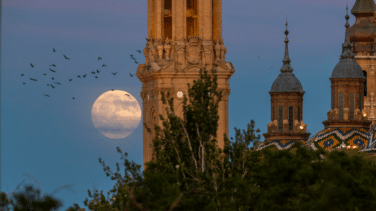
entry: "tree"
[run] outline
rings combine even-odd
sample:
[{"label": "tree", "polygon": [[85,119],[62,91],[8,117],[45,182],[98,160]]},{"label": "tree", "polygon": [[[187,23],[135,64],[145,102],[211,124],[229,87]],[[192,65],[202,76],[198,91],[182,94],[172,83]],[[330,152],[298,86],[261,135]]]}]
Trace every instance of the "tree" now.
[{"label": "tree", "polygon": [[27,211],[31,210],[38,211],[45,211],[56,210],[64,205],[63,204],[62,201],[54,197],[53,195],[62,189],[67,188],[69,189],[71,185],[67,185],[61,186],[53,191],[51,194],[46,194],[42,197],[40,196],[41,192],[39,182],[30,175],[24,173],[24,175],[29,177],[37,183],[39,189],[35,189],[32,185],[24,185],[24,191],[16,191],[19,187],[24,181],[19,184],[13,192],[7,195],[6,193],[2,192],[0,195],[0,210],[9,210],[13,209],[13,211]]}]

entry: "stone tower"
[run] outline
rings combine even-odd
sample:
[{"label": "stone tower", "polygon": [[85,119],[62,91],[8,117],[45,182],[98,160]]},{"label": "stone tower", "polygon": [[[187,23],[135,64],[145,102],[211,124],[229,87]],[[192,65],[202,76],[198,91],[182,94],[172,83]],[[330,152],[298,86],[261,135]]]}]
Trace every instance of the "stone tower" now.
[{"label": "stone tower", "polygon": [[356,0],[351,12],[356,18],[354,25],[349,28],[350,41],[353,45],[352,50],[355,55],[354,60],[359,64],[366,79],[364,82],[364,92],[363,90],[364,103],[362,113],[363,116],[370,120],[374,123],[376,123],[376,114],[375,110],[376,104],[375,96],[376,92],[376,82],[375,78],[376,60],[376,55],[374,54],[376,37],[375,35],[376,29],[375,24],[375,17],[374,15],[376,8],[374,0]]},{"label": "stone tower", "polygon": [[148,7],[147,42],[143,52],[145,56],[145,64],[139,64],[136,75],[142,83],[141,97],[143,102],[143,121],[152,131],[151,136],[143,126],[143,162],[145,170],[145,163],[151,161],[153,154],[152,140],[155,136],[154,124],[164,128],[159,117],[161,115],[168,120],[165,109],[169,104],[164,105],[161,99],[161,91],[167,96],[168,90],[174,99],[174,107],[175,113],[178,117],[183,118],[183,95],[188,95],[188,82],[191,87],[194,83],[193,80],[199,79],[200,68],[206,67],[206,71],[211,71],[214,66],[217,71],[217,91],[223,91],[222,99],[219,103],[218,112],[219,117],[218,124],[217,139],[219,146],[223,149],[224,143],[223,134],[228,134],[228,99],[230,92],[228,80],[235,71],[233,65],[229,62],[225,62],[225,55],[227,51],[222,38],[222,0],[148,0]]},{"label": "stone tower", "polygon": [[285,43],[285,53],[283,61],[283,65],[280,70],[281,72],[277,78],[273,83],[269,93],[271,97],[271,121],[268,125],[268,132],[263,134],[266,142],[281,141],[307,141],[310,134],[306,132],[306,125],[303,121],[303,98],[304,92],[300,82],[292,72],[294,70],[290,65],[291,59],[290,61],[288,50],[288,43],[289,41],[287,37],[288,33],[287,26],[287,22],[286,20]]},{"label": "stone tower", "polygon": [[361,67],[354,58],[354,54],[351,50],[352,46],[350,42],[350,38],[351,34],[348,21],[350,15],[346,14],[346,25],[345,23],[346,30],[345,41],[343,45],[343,51],[340,56],[340,60],[334,68],[330,78],[331,84],[331,110],[327,113],[328,119],[322,123],[325,125],[325,129],[330,128],[368,128],[372,123],[366,119],[362,114],[362,111],[364,99],[364,83],[366,80]]}]

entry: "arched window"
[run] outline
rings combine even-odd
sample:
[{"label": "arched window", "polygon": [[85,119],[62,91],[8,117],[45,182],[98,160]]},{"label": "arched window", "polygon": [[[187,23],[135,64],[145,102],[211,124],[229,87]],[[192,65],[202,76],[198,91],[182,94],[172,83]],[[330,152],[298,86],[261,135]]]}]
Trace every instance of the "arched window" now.
[{"label": "arched window", "polygon": [[289,130],[292,131],[293,129],[293,106],[289,106],[289,115],[288,120]]},{"label": "arched window", "polygon": [[172,0],[164,0],[164,28],[163,32],[164,36],[162,37],[164,37],[163,41],[165,41],[167,37],[171,42],[172,34]]},{"label": "arched window", "polygon": [[339,93],[339,99],[338,97],[339,103],[338,103],[339,105],[339,109],[338,107],[339,111],[338,109],[339,113],[339,120],[343,120],[344,119],[343,115],[344,103],[344,93]]},{"label": "arched window", "polygon": [[355,93],[350,93],[349,101],[350,99],[349,103],[350,107],[349,105],[350,109],[349,114],[349,119],[353,120],[355,118],[354,116],[355,100]]},{"label": "arched window", "polygon": [[301,119],[301,110],[299,105],[298,107],[298,120],[300,123]]},{"label": "arched window", "polygon": [[186,12],[186,29],[187,37],[192,36],[199,36],[198,29],[198,1],[196,0],[186,0],[187,5],[185,6],[187,7]]},{"label": "arched window", "polygon": [[366,79],[364,83],[364,96],[367,96],[367,72],[365,71],[363,71],[363,73]]},{"label": "arched window", "polygon": [[283,106],[279,106],[278,109],[279,110],[278,113],[278,129],[279,131],[283,131]]}]

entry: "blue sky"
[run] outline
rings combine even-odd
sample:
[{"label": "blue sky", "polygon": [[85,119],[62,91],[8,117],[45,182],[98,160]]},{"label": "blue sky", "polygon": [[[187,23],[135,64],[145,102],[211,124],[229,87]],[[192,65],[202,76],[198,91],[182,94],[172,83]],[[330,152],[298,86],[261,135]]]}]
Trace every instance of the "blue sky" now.
[{"label": "blue sky", "polygon": [[[131,94],[143,108],[140,93],[142,84],[136,76],[130,77],[129,73],[136,75],[137,66],[129,55],[133,54],[137,61],[144,64],[144,56],[135,50],[142,50],[146,46],[147,26],[147,0],[64,0],[3,0],[2,20],[1,67],[2,72],[1,85],[1,190],[10,193],[24,178],[26,184],[35,184],[30,178],[23,176],[24,171],[39,181],[42,193],[50,193],[58,187],[67,184],[73,184],[74,194],[71,190],[63,189],[54,195],[65,202],[62,211],[77,202],[83,208],[83,202],[88,195],[86,190],[96,188],[106,193],[116,183],[104,174],[102,165],[98,161],[99,157],[116,172],[116,161],[121,164],[120,155],[116,150],[116,146],[127,152],[129,159],[142,165],[142,120],[130,136],[120,139],[110,139],[104,136],[94,127],[91,116],[91,109],[96,99],[102,94],[113,89],[125,91]],[[231,92],[229,99],[229,137],[235,137],[234,127],[244,130],[252,118],[262,134],[267,132],[267,125],[270,121],[270,89],[273,82],[277,77],[283,64],[285,19],[287,13],[289,36],[289,53],[293,72],[300,81],[305,91],[303,105],[303,119],[312,135],[324,128],[322,122],[327,119],[327,113],[330,109],[330,77],[334,67],[338,62],[345,36],[346,1],[272,0],[223,0],[223,39],[227,48],[226,61],[232,62],[235,72],[229,80]],[[95,79],[93,75],[80,79],[76,76],[88,73],[97,69],[103,70]],[[45,84],[51,83],[50,75],[54,75],[61,85],[53,89]],[[349,0],[350,26],[356,21],[350,11],[356,0]],[[56,64],[56,73],[52,73],[48,69],[50,64]],[[118,72],[115,77],[109,72]],[[39,79],[32,82],[29,77]],[[71,59],[64,59],[63,54]],[[101,61],[97,60],[98,56],[102,57]],[[30,63],[36,65],[32,69]],[[50,97],[42,96],[49,93]],[[108,66],[102,68],[102,63]],[[54,54],[52,48],[57,49]]]}]

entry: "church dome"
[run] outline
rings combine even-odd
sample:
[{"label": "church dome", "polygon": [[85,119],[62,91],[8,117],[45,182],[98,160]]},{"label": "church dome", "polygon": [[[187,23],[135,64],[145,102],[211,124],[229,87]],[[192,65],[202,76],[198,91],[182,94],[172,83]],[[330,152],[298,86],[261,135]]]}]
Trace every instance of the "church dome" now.
[{"label": "church dome", "polygon": [[279,74],[279,75],[273,83],[271,88],[270,92],[302,92],[304,93],[302,86],[300,82],[295,76],[292,72],[283,72]]},{"label": "church dome", "polygon": [[358,18],[360,19],[356,21],[354,25],[349,28],[349,31],[350,41],[369,41],[373,42],[375,33],[375,27],[369,18]]},{"label": "church dome", "polygon": [[353,59],[341,59],[334,68],[332,74],[331,78],[361,78],[366,79],[359,64]]},{"label": "church dome", "polygon": [[356,0],[356,1],[352,9],[351,8],[351,13],[355,16],[357,16],[361,14],[368,14],[373,15],[374,11],[375,13],[376,7],[374,1],[375,0]]}]

